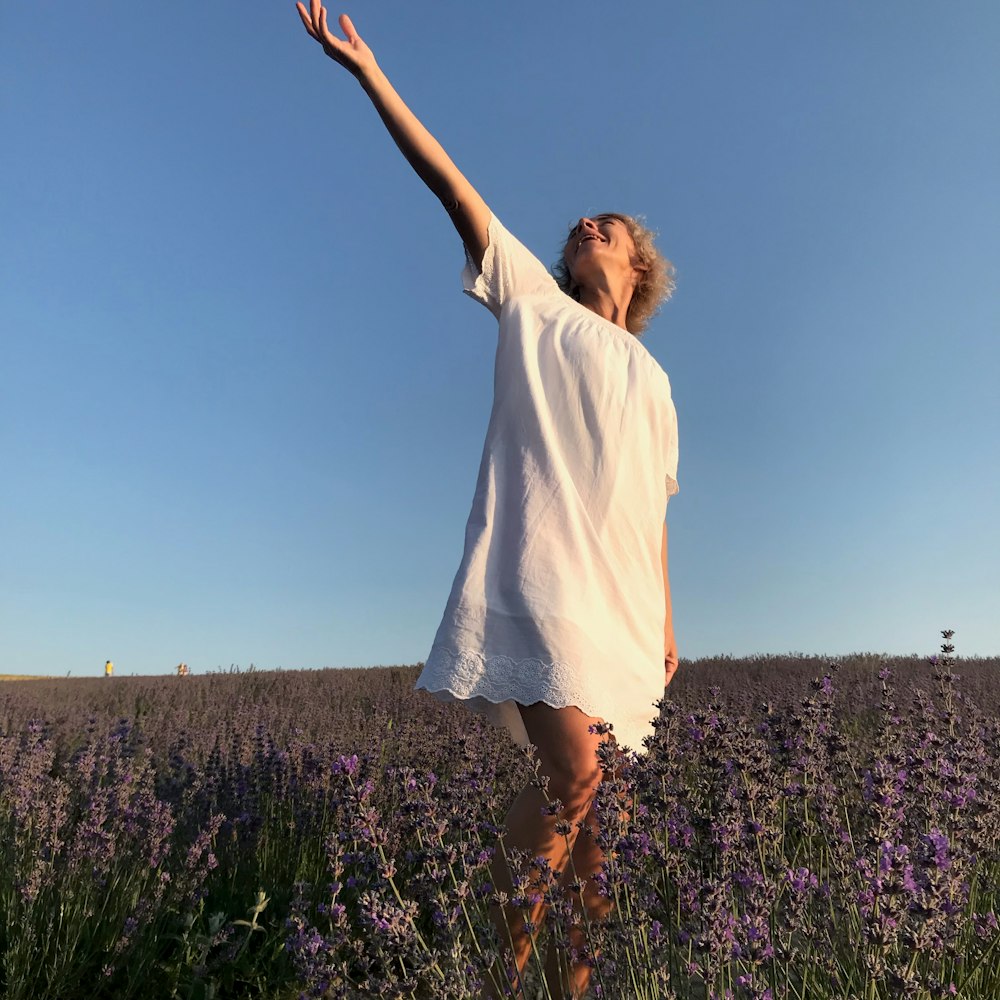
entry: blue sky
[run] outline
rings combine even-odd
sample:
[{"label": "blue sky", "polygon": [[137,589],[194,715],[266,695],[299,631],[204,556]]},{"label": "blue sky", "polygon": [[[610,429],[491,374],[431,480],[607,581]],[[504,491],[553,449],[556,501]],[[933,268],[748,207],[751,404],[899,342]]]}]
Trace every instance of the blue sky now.
[{"label": "blue sky", "polygon": [[[0,13],[0,343],[0,669],[10,672],[97,674],[109,656],[123,673],[160,673],[185,660],[194,672],[232,665],[282,668],[415,663],[427,657],[459,560],[491,403],[496,321],[460,291],[461,246],[444,212],[402,160],[358,85],[305,34],[291,1],[242,4],[64,5],[54,12],[8,3]],[[671,378],[680,427],[680,493],[670,502],[671,578],[680,656],[765,653],[933,652],[950,626],[960,655],[1000,654],[1000,299],[996,292],[1000,253],[1000,7],[993,3],[636,3],[473,4],[388,2],[345,7],[394,84],[510,230],[549,263],[570,220],[609,209],[645,215],[677,269],[677,290],[643,340]]]}]

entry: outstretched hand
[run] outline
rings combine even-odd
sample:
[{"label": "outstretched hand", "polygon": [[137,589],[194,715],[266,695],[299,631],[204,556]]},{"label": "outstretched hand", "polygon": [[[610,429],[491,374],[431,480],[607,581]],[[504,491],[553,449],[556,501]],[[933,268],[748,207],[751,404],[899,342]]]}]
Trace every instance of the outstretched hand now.
[{"label": "outstretched hand", "polygon": [[339,24],[346,37],[346,41],[338,38],[330,32],[327,22],[327,11],[318,0],[310,0],[309,12],[301,1],[296,6],[307,32],[322,45],[326,54],[347,69],[355,76],[360,78],[375,65],[374,54],[357,33],[350,18],[345,14],[340,15]]}]

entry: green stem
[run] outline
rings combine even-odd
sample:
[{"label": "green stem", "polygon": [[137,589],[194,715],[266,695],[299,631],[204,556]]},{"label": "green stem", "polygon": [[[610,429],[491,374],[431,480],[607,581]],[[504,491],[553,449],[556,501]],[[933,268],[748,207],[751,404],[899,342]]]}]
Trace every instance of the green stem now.
[{"label": "green stem", "polygon": [[960,984],[956,984],[959,997],[963,993],[966,987],[984,963],[1000,942],[1000,935],[995,935],[989,946],[984,950],[982,954],[965,976]]},{"label": "green stem", "polygon": [[[409,922],[421,946],[428,955],[434,954],[410,917]],[[388,881],[401,908],[405,910],[404,902],[393,877],[389,876]],[[389,863],[382,845],[377,843],[378,854],[384,864],[388,867]],[[435,962],[431,967],[441,981],[445,980],[445,975]],[[356,791],[352,776],[348,775],[352,790]]]}]

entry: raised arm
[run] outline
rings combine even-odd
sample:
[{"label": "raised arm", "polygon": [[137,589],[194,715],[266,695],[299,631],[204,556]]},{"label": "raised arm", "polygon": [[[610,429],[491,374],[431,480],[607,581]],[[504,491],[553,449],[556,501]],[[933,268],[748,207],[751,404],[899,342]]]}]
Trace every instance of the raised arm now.
[{"label": "raised arm", "polygon": [[327,11],[318,0],[311,0],[309,11],[301,1],[296,6],[308,33],[321,44],[327,55],[352,73],[368,95],[397,146],[422,180],[443,204],[471,256],[480,269],[488,242],[489,208],[439,144],[404,103],[379,67],[371,50],[360,37],[347,14],[340,15],[339,24],[346,37],[344,41],[330,32],[327,25]]}]

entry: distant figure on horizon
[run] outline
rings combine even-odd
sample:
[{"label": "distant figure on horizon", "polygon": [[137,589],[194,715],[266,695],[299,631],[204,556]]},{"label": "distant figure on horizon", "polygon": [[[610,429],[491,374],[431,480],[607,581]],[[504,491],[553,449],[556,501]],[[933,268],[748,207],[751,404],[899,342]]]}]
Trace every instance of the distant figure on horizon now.
[{"label": "distant figure on horizon", "polygon": [[111,660],[107,660],[105,664],[104,670],[104,674],[106,678],[112,677],[114,668]]},{"label": "distant figure on horizon", "polygon": [[180,663],[177,667],[177,676],[182,677],[188,676],[188,667],[186,663]]},{"label": "distant figure on horizon", "polygon": [[[596,841],[595,791],[605,774],[596,754],[607,721],[615,727],[610,739],[645,754],[642,739],[654,735],[655,704],[677,668],[668,574],[665,509],[677,486],[677,421],[668,376],[639,339],[648,321],[673,291],[673,266],[656,250],[653,233],[632,216],[611,212],[581,218],[571,226],[552,274],[500,221],[453,161],[402,100],[345,14],[338,19],[346,41],[331,33],[320,0],[296,4],[306,30],[364,89],[400,151],[447,212],[465,247],[464,290],[499,320],[492,410],[460,563],[439,629],[415,687],[484,715],[522,746],[534,744],[550,797],[563,803],[558,815],[543,815],[547,796],[528,781],[505,817],[507,847],[546,857],[577,908],[580,898],[569,889],[576,869],[589,919],[602,919],[612,907],[592,879],[605,859]],[[496,972],[516,990],[534,946],[520,911],[497,906],[492,913],[501,943],[513,939],[515,968]],[[565,995],[558,982],[568,974],[575,997],[587,992],[591,971],[584,960],[567,969],[567,957],[550,948],[544,971],[551,995]],[[576,172],[594,144],[606,141],[597,124],[588,122],[588,132],[568,155],[567,164]],[[494,888],[514,896],[510,871],[499,849],[491,865]],[[398,228],[387,236],[422,253],[422,234]],[[531,152],[531,139],[514,135],[509,145],[515,157]],[[571,100],[584,106],[591,77],[574,87]],[[490,115],[477,101],[474,83],[467,83],[472,113]],[[539,928],[547,908],[538,902],[527,917]],[[552,97],[553,114],[560,113],[565,94]],[[482,997],[500,996],[488,979]],[[574,931],[570,941],[578,948],[585,940]]]}]

